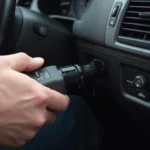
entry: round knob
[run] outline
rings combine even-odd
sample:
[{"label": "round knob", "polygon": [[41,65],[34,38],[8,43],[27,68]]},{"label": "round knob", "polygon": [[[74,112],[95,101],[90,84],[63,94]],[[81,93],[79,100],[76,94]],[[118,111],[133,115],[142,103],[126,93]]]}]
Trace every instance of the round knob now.
[{"label": "round knob", "polygon": [[136,76],[134,80],[134,83],[137,88],[141,88],[145,86],[146,82],[146,80],[144,76],[140,75],[138,76]]}]

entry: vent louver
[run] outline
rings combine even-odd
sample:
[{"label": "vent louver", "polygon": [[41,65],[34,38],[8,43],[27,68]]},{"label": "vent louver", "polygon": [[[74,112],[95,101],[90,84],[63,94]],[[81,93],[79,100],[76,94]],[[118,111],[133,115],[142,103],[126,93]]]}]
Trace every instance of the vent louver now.
[{"label": "vent louver", "polygon": [[[123,20],[120,30],[118,38],[118,41],[132,45],[146,47],[150,47],[150,0],[131,0],[128,7]],[[143,42],[146,43],[146,46],[143,46],[145,45],[141,43]]]}]

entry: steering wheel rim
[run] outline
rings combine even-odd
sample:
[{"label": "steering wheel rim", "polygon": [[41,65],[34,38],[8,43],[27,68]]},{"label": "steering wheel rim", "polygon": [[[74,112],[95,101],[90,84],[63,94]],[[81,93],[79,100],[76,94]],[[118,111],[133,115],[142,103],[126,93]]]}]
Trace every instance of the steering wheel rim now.
[{"label": "steering wheel rim", "polygon": [[13,22],[15,17],[15,10],[16,4],[16,0],[0,0],[0,53],[4,53],[4,51],[7,47],[8,48],[9,39],[11,35],[13,26]]}]

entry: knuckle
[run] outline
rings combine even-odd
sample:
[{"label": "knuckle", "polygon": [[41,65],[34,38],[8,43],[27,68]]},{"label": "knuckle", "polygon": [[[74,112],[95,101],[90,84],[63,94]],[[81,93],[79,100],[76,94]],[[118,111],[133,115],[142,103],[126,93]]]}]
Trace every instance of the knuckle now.
[{"label": "knuckle", "polygon": [[22,52],[18,53],[20,56],[24,57],[28,57],[28,55],[26,53]]},{"label": "knuckle", "polygon": [[41,92],[42,93],[38,92],[40,93],[36,93],[36,99],[41,103],[45,103],[48,97],[46,94]]},{"label": "knuckle", "polygon": [[38,117],[37,121],[34,122],[36,123],[34,123],[36,128],[40,128],[45,124],[46,120],[44,117]]},{"label": "knuckle", "polygon": [[20,57],[22,57],[25,61],[29,61],[30,59],[30,58],[26,53],[22,52],[19,53]]}]

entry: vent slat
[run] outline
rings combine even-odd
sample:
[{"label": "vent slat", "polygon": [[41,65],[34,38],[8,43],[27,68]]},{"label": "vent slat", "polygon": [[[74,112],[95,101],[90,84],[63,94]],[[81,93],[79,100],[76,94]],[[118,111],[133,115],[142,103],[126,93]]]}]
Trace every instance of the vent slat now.
[{"label": "vent slat", "polygon": [[150,13],[150,0],[131,0],[128,7],[125,15],[120,29],[119,36],[127,38],[131,39],[129,38],[145,41],[150,41],[150,17],[142,17],[139,15],[141,12],[145,12]]},{"label": "vent slat", "polygon": [[120,30],[124,30],[137,32],[146,34],[150,34],[150,31],[140,30],[128,28],[123,28]]},{"label": "vent slat", "polygon": [[[123,22],[123,24],[127,25],[131,25],[141,27],[146,27],[150,28],[150,25],[143,24],[133,23],[127,22]],[[136,28],[136,27],[135,26],[135,28]]]},{"label": "vent slat", "polygon": [[135,0],[131,1],[131,3],[150,3],[150,1],[141,1],[143,0],[139,1],[135,1],[137,0],[133,1]]},{"label": "vent slat", "polygon": [[139,8],[146,9],[150,9],[150,6],[129,6],[129,8],[134,8],[138,9]]},{"label": "vent slat", "polygon": [[127,17],[129,16],[125,17],[125,19],[129,19],[138,20],[150,21],[150,19],[145,18],[133,17]]},{"label": "vent slat", "polygon": [[127,13],[134,14],[139,14],[141,12],[135,11],[127,11]]},{"label": "vent slat", "polygon": [[146,0],[132,0],[130,4],[130,5],[135,4],[133,5],[138,4],[142,4],[140,3],[145,4],[146,4],[150,3],[150,1]]}]

